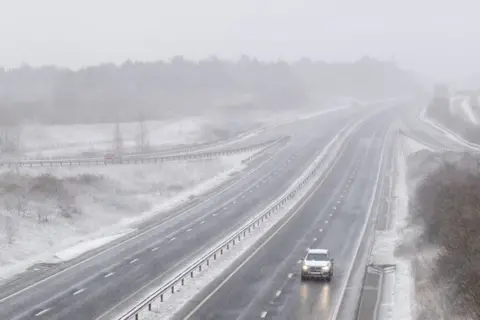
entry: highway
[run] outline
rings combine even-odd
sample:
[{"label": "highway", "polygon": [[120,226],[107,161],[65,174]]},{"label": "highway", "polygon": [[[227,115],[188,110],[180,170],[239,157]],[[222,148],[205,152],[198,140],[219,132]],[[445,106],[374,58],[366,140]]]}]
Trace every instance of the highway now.
[{"label": "highway", "polygon": [[[174,319],[300,319],[304,320],[311,319],[353,319],[352,314],[355,310],[355,305],[342,304],[343,295],[348,292],[350,276],[363,271],[366,266],[356,262],[366,255],[370,236],[379,204],[387,187],[383,181],[389,168],[393,154],[394,143],[384,143],[391,123],[399,115],[388,111],[374,117],[365,123],[347,144],[328,174],[297,206],[286,218],[284,222],[278,224],[228,270],[206,288],[177,315]],[[328,248],[334,257],[334,277],[330,283],[314,281],[301,282],[299,278],[300,265],[299,260],[303,258],[307,248],[315,247]]]},{"label": "highway", "polygon": [[450,150],[462,152],[465,151],[465,147],[460,144],[450,135],[448,135],[434,127],[426,123],[419,118],[418,109],[413,109],[408,111],[403,118],[403,130],[406,135],[422,143],[431,148],[439,151],[444,150]]},{"label": "highway", "polygon": [[291,139],[288,145],[272,155],[272,160],[264,157],[253,162],[248,170],[236,176],[230,184],[198,199],[196,203],[161,216],[141,225],[138,231],[107,246],[84,255],[69,262],[38,272],[28,272],[15,280],[0,287],[0,319],[110,319],[122,309],[137,300],[142,293],[164,282],[182,267],[227,235],[231,233],[284,191],[290,185],[340,129],[359,116],[359,110],[345,110],[327,114],[321,117],[281,126],[266,132],[266,136],[290,135]]}]

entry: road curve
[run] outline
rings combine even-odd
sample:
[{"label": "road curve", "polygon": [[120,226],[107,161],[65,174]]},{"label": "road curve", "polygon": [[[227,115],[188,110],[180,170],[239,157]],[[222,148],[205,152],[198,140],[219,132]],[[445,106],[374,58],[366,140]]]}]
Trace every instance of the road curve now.
[{"label": "road curve", "polygon": [[[384,144],[386,134],[393,120],[397,118],[398,113],[387,111],[367,121],[346,146],[332,170],[310,197],[301,202],[292,212],[293,216],[286,225],[278,224],[235,264],[205,289],[180,312],[176,315],[174,319],[279,319],[332,319],[337,316],[350,276],[356,268],[366,268],[354,264],[358,247],[361,255],[365,254],[365,246],[363,240],[363,232],[376,214],[375,208],[369,216],[369,208],[381,198],[383,184],[376,178],[384,176],[393,153],[393,144]],[[329,248],[335,260],[334,277],[331,283],[317,282],[301,282],[299,278],[300,265],[299,260],[304,256],[306,249],[314,247]]]},{"label": "road curve", "polygon": [[358,112],[350,111],[342,111],[278,128],[267,134],[272,135],[287,134],[292,136],[292,142],[262,166],[243,179],[239,176],[235,185],[219,195],[210,195],[195,207],[187,210],[178,210],[168,215],[154,219],[149,224],[145,224],[127,240],[123,239],[64,264],[58,265],[39,274],[28,274],[0,288],[0,319],[110,319],[119,307],[132,303],[136,298],[133,294],[143,292],[165,281],[181,267],[211,246],[224,236],[232,232],[286,189],[304,169],[323,146],[327,144],[342,127],[351,121],[351,116],[358,116]]}]

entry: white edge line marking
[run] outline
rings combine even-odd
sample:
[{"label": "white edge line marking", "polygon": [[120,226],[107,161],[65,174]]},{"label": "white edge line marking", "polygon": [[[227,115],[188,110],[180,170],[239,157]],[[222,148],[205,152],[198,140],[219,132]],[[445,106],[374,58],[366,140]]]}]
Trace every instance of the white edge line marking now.
[{"label": "white edge line marking", "polygon": [[[323,173],[324,175],[322,179],[316,183],[313,188],[309,190],[311,192],[300,200],[300,204],[294,212],[262,243],[247,257],[243,260],[241,264],[236,267],[217,287],[210,291],[210,292],[203,300],[198,303],[196,307],[191,310],[184,318],[184,320],[190,319],[218,290],[227,282],[248,262],[264,247],[298,214],[304,207],[309,200],[313,197],[321,186],[323,186],[324,181],[329,177],[330,172],[334,169],[340,158],[340,155],[338,158],[334,158],[333,163]],[[364,123],[364,121],[360,121],[360,124]],[[347,137],[351,137],[351,134],[347,136]],[[341,142],[344,143],[344,140]]]},{"label": "white edge line marking", "polygon": [[35,314],[36,317],[37,315],[37,317],[42,315],[46,313],[51,310],[51,308],[47,308]]},{"label": "white edge line marking", "polygon": [[154,247],[156,248],[152,248],[151,251],[155,251],[158,250],[158,247]]},{"label": "white edge line marking", "polygon": [[83,288],[81,289],[80,289],[73,293],[74,296],[79,294],[86,290],[87,289]]},{"label": "white edge line marking", "polygon": [[288,276],[288,278],[292,278],[293,274],[294,273],[289,273]]},{"label": "white edge line marking", "polygon": [[[338,157],[333,159],[333,163],[321,173],[326,175],[321,180],[317,180],[317,186],[312,189],[311,194],[304,198],[299,199],[300,206],[291,214],[294,215],[306,204],[302,202],[302,199],[308,201],[316,192],[327,178],[328,174],[333,170],[336,164],[339,161],[340,157],[339,155]],[[340,140],[343,144],[352,137],[352,134],[364,123],[371,117],[371,115],[365,118],[360,121],[353,123],[354,130],[350,130],[349,135]],[[259,247],[238,267],[234,270],[234,274],[235,273],[257,253],[266,243],[265,243]],[[338,140],[340,134],[333,138],[333,139],[324,149],[329,150],[333,144]],[[122,303],[118,303],[117,305],[105,312],[99,317],[96,318],[99,319],[103,317],[117,307]],[[198,310],[214,293],[211,292],[209,296],[193,311],[191,313],[193,314],[195,310]],[[228,278],[224,280],[216,290],[217,290],[227,282],[233,275],[231,273]],[[342,129],[340,133],[342,133],[353,126],[349,124]],[[178,264],[167,271],[168,272],[172,270],[185,261],[188,257],[178,263]],[[290,216],[279,228],[283,228],[286,223],[294,217]],[[277,230],[271,237],[266,239],[267,243],[272,238],[281,230]],[[138,293],[138,291],[128,297],[130,298]],[[286,148],[285,145],[280,151]],[[198,252],[202,248],[201,248],[195,252]],[[147,286],[145,286],[141,289],[143,289]]]},{"label": "white edge line marking", "polygon": [[253,170],[249,172],[243,177],[229,185],[225,188],[214,194],[200,203],[193,207],[183,212],[179,215],[175,215],[152,228],[148,229],[117,244],[97,253],[86,259],[82,260],[75,264],[41,280],[1,299],[0,298],[0,303],[12,298],[26,291],[39,285],[40,284],[64,273],[72,268],[87,262],[105,253],[117,248],[154,230],[162,226],[166,223],[174,219],[184,215],[193,210],[197,208],[204,203],[222,194],[250,176],[254,173],[258,171],[266,164],[290,145],[288,143],[278,150],[270,157]]},{"label": "white edge line marking", "polygon": [[189,232],[193,229],[191,228],[190,228],[185,231],[188,232]]},{"label": "white edge line marking", "polygon": [[107,274],[103,277],[106,278],[107,278],[115,274],[113,273],[115,272],[111,272]]},{"label": "white edge line marking", "polygon": [[171,242],[175,240],[177,238],[175,237],[172,238],[168,241]]},{"label": "white edge line marking", "polygon": [[[332,315],[329,319],[337,319],[340,309],[345,293],[348,283],[350,277],[354,267],[360,247],[366,231],[373,207],[377,193],[378,186],[378,182],[381,175],[384,158],[385,149],[387,144],[387,138],[385,138],[381,151],[380,165],[379,166],[376,179],[372,196],[369,205],[366,218],[362,228],[362,231],[356,245],[354,257],[351,261],[348,271],[345,275],[345,279],[340,291],[339,299]],[[391,127],[386,131],[388,136]]]},{"label": "white edge line marking", "polygon": [[261,314],[261,318],[265,318],[267,314],[267,311],[263,311]]},{"label": "white edge line marking", "polygon": [[280,296],[282,291],[280,290],[278,290],[275,295],[276,297]]},{"label": "white edge line marking", "polygon": [[134,259],[128,263],[132,264],[138,261],[139,259],[136,258]]}]

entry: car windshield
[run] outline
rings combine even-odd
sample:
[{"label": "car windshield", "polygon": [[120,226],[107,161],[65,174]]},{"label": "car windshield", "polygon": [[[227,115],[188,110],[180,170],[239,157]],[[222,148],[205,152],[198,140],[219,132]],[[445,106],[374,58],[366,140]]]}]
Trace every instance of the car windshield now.
[{"label": "car windshield", "polygon": [[324,253],[309,253],[306,258],[306,260],[321,261],[325,261],[329,260],[328,257],[328,255]]}]

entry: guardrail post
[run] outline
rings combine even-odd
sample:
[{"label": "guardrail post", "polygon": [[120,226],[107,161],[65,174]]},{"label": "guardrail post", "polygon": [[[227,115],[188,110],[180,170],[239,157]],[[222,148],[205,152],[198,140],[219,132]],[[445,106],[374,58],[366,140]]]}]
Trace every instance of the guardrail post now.
[{"label": "guardrail post", "polygon": [[191,271],[190,276],[191,274],[191,278],[193,278],[193,271]]},{"label": "guardrail post", "polygon": [[151,303],[149,303],[148,308],[149,312],[150,311],[152,310]]},{"label": "guardrail post", "polygon": [[223,248],[220,250],[220,254],[223,255]]},{"label": "guardrail post", "polygon": [[200,273],[202,270],[202,265],[200,263],[199,268]]},{"label": "guardrail post", "polygon": [[172,286],[171,288],[171,292],[173,295],[174,291],[174,286]]},{"label": "guardrail post", "polygon": [[163,294],[161,294],[160,297],[160,301],[163,302],[164,301],[163,297]]},{"label": "guardrail post", "polygon": [[183,287],[184,284],[184,278],[182,278],[181,283]]},{"label": "guardrail post", "polygon": [[139,320],[139,315],[137,313],[135,316],[135,320]]},{"label": "guardrail post", "polygon": [[216,252],[214,255],[214,260],[216,260]]}]

